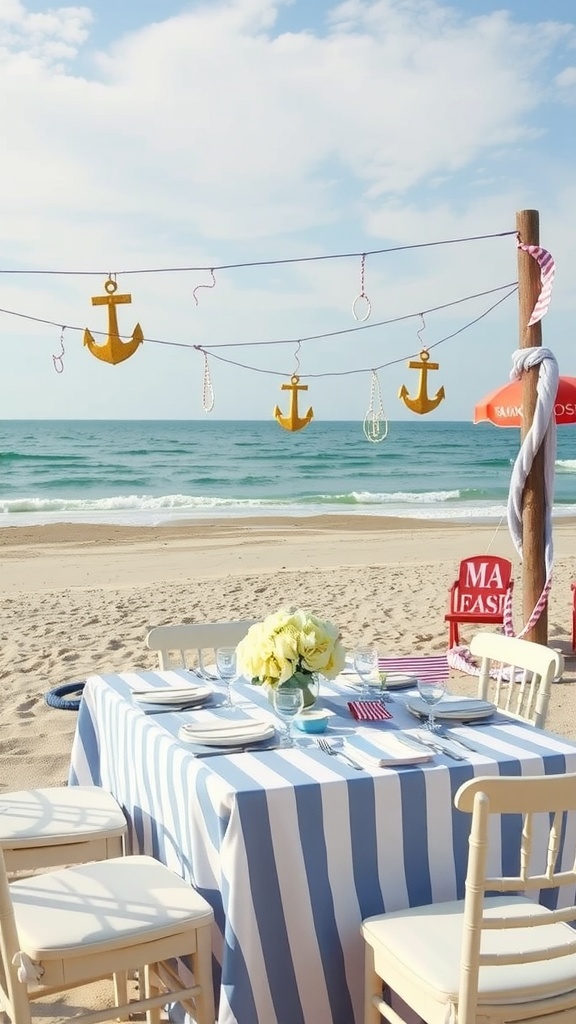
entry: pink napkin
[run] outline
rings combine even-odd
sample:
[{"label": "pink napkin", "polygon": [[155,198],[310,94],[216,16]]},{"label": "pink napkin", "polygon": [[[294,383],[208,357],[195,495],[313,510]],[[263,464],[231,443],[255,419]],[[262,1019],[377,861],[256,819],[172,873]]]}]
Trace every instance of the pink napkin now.
[{"label": "pink napkin", "polygon": [[365,700],[363,701],[350,701],[347,705],[351,713],[355,719],[363,721],[368,721],[387,720],[393,718],[390,712],[381,701],[374,700],[374,701]]}]

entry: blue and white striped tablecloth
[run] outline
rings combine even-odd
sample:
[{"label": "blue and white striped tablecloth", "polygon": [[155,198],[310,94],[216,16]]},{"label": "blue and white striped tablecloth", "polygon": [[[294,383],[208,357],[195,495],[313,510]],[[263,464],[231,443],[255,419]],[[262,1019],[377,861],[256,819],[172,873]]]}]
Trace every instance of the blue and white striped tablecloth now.
[{"label": "blue and white striped tablecloth", "polygon": [[[310,736],[296,749],[198,759],[177,736],[182,722],[217,715],[260,717],[273,712],[261,688],[239,683],[235,688],[236,708],[147,716],[131,695],[132,688],[190,677],[188,673],[138,672],[89,677],[84,691],[73,748],[70,784],[100,784],[116,796],[129,818],[132,850],[152,854],[192,882],[215,909],[214,952],[216,994],[219,1000],[219,1024],[362,1024],[363,944],[360,934],[361,919],[374,913],[462,897],[467,860],[469,817],[453,809],[453,795],[464,781],[479,774],[530,775],[576,772],[576,744],[505,717],[469,730],[477,751],[458,763],[441,754],[425,765],[358,771],[322,753]],[[336,713],[330,721],[331,735],[353,733],[358,727],[345,708],[351,692],[336,683],[322,685],[321,702]],[[394,694],[393,721],[361,727],[371,729],[418,728],[405,706],[406,694]],[[507,830],[517,826],[508,822],[493,845],[494,871],[507,862]],[[576,823],[567,824],[565,848],[576,846]]]}]

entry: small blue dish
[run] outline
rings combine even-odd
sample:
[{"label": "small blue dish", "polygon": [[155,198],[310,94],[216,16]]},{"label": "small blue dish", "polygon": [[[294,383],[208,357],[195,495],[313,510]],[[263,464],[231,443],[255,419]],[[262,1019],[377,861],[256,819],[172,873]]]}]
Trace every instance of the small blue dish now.
[{"label": "small blue dish", "polygon": [[294,723],[299,730],[308,733],[321,733],[327,730],[329,715],[327,711],[320,709],[313,709],[303,712],[294,719]]}]

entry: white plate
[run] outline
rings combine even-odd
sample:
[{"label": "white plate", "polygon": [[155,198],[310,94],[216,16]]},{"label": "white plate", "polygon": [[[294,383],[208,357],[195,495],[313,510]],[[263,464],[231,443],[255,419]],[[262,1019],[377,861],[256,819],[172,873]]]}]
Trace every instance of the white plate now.
[{"label": "white plate", "polygon": [[417,686],[418,680],[416,676],[408,674],[393,672],[386,673],[385,688],[392,689],[403,689]]},{"label": "white plate", "polygon": [[493,715],[497,709],[495,705],[478,699],[466,698],[443,701],[432,707],[420,698],[415,698],[407,702],[408,711],[419,717],[426,716],[431,712],[435,718],[448,720],[469,721],[487,718]]},{"label": "white plate", "polygon": [[185,688],[151,688],[150,690],[142,691],[133,694],[135,701],[148,704],[177,705],[189,703],[202,703],[209,699],[213,693],[213,689],[208,686],[199,686],[193,685]]},{"label": "white plate", "polygon": [[180,728],[180,738],[206,745],[231,747],[238,746],[270,738],[275,734],[275,726],[270,720],[263,720],[245,719],[247,720],[223,721],[212,720],[201,723],[188,723]]}]

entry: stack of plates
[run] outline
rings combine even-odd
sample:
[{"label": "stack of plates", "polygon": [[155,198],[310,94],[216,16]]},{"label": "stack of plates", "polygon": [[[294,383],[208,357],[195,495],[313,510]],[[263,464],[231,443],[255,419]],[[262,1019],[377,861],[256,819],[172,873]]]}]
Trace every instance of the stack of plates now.
[{"label": "stack of plates", "polygon": [[417,685],[417,677],[413,675],[396,672],[386,672],[385,688],[390,690],[399,689],[415,688]]},{"label": "stack of plates", "polygon": [[413,698],[407,702],[408,710],[418,717],[428,718],[429,713],[433,714],[434,718],[449,720],[466,721],[475,721],[490,717],[497,709],[494,704],[476,698],[452,697],[443,700],[431,707],[422,698]]},{"label": "stack of plates", "polygon": [[[415,688],[417,685],[417,677],[413,675],[396,672],[381,673],[386,675],[385,688],[392,690],[398,690],[410,688]],[[352,686],[360,686],[362,682],[356,671],[352,668],[345,668],[340,675],[347,678],[344,680]]]},{"label": "stack of plates", "polygon": [[133,697],[136,702],[148,705],[172,707],[176,710],[183,706],[190,707],[194,706],[201,707],[213,696],[213,689],[206,685],[191,684],[184,687],[177,687],[171,686],[151,688],[143,690],[133,691]]},{"label": "stack of plates", "polygon": [[268,739],[275,735],[275,724],[269,720],[246,719],[222,720],[210,719],[203,722],[187,723],[180,728],[179,739],[208,746],[239,747]]}]

